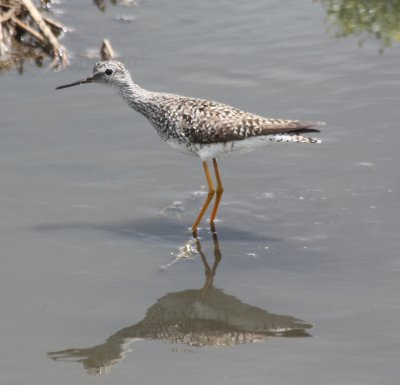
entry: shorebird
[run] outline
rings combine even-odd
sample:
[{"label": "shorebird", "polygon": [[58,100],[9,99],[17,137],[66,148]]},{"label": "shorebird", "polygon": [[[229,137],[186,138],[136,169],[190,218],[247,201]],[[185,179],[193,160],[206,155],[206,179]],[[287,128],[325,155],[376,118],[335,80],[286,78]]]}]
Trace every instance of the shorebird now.
[{"label": "shorebird", "polygon": [[[271,119],[240,110],[229,105],[214,101],[189,97],[166,93],[152,92],[142,88],[132,80],[130,73],[123,63],[113,60],[109,60],[96,63],[91,76],[76,82],[57,87],[56,90],[88,83],[96,83],[108,85],[114,87],[122,98],[135,110],[145,116],[157,131],[162,140],[166,141],[172,147],[186,154],[197,156],[201,158],[208,186],[208,195],[192,227],[194,234],[215,194],[215,201],[210,218],[211,224],[215,220],[224,189],[216,159],[232,154],[244,153],[273,142],[320,143],[320,140],[302,135],[311,132],[320,132],[314,127],[326,124],[324,122],[314,121]],[[217,184],[215,189],[208,164],[211,159]]]}]

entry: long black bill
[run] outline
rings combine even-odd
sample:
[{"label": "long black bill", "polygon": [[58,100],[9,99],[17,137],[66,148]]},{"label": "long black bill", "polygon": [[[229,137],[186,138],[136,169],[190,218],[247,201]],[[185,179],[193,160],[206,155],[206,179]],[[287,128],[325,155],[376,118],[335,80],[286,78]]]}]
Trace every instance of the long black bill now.
[{"label": "long black bill", "polygon": [[56,91],[57,90],[70,87],[75,86],[82,84],[89,83],[93,82],[93,77],[89,77],[73,83],[56,87]]}]

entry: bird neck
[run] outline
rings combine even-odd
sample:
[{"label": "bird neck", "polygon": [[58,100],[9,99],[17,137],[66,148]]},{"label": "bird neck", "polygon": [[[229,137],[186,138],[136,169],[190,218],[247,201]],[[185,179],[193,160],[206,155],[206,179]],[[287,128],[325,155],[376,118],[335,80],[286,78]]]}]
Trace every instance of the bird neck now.
[{"label": "bird neck", "polygon": [[142,114],[146,115],[147,106],[149,101],[150,92],[142,88],[130,79],[128,80],[130,81],[122,85],[117,89],[120,95],[133,109]]}]

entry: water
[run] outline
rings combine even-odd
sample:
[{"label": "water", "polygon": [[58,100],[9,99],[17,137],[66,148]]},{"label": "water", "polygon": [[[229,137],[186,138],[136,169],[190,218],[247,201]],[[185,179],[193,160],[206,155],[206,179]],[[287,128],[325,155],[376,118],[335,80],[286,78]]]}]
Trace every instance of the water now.
[{"label": "water", "polygon": [[[1,74],[0,209],[1,268],[0,275],[1,384],[90,383],[93,378],[86,373],[110,373],[96,381],[122,383],[138,379],[141,384],[203,383],[256,384],[268,381],[275,384],[396,384],[398,380],[399,335],[397,321],[400,316],[398,238],[399,220],[398,133],[399,45],[385,48],[371,37],[359,48],[360,36],[335,40],[326,23],[326,10],[320,2],[294,1],[267,1],[140,2],[132,7],[106,5],[104,14],[87,1],[59,4],[60,20],[75,29],[62,42],[75,53],[69,70],[55,73],[26,65],[23,77],[15,73]],[[205,224],[200,231],[200,246],[193,241],[189,229],[202,203],[205,182],[200,161],[174,152],[160,140],[148,123],[104,87],[89,85],[56,92],[53,87],[88,76],[95,60],[86,51],[97,48],[107,36],[139,84],[149,89],[215,99],[270,117],[326,120],[319,146],[278,145],[220,162],[225,188],[215,240]],[[284,332],[294,324],[297,332]],[[235,338],[245,340],[235,346]]]}]

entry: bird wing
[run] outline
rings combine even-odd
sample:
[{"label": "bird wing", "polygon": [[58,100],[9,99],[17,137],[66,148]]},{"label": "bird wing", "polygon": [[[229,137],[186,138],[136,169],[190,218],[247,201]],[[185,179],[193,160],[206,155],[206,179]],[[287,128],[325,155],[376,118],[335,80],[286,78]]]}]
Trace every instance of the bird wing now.
[{"label": "bird wing", "polygon": [[181,109],[181,128],[192,143],[206,144],[215,143],[222,143],[237,140],[243,140],[249,137],[267,135],[271,135],[287,133],[298,134],[309,132],[319,132],[319,130],[312,127],[324,124],[323,122],[292,120],[272,119],[245,112],[225,104],[204,100],[195,99],[195,103],[186,104],[185,108]]}]

